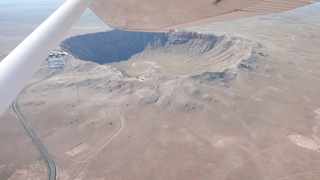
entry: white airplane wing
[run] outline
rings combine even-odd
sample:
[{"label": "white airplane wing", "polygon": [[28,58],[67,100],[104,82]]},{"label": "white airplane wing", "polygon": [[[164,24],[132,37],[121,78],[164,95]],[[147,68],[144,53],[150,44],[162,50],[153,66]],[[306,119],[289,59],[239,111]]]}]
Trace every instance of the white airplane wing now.
[{"label": "white airplane wing", "polygon": [[187,27],[235,19],[259,15],[271,13],[277,13],[303,6],[316,2],[317,1],[303,0],[93,0],[89,7],[104,21],[112,28],[134,31],[150,31],[167,32],[171,29],[178,29]]},{"label": "white airplane wing", "polygon": [[42,24],[0,63],[0,117],[6,109],[23,88],[28,80],[46,58],[51,50],[65,35],[74,23],[88,6],[103,20],[111,27],[124,30],[141,31],[166,31],[186,27],[234,19],[270,13],[277,13],[309,4],[320,1],[298,0],[69,0],[63,5]]}]

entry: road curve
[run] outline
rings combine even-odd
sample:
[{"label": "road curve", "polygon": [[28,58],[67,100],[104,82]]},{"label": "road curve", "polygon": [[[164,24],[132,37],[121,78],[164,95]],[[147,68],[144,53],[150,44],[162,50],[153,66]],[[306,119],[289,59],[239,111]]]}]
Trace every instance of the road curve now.
[{"label": "road curve", "polygon": [[18,108],[17,103],[18,97],[13,101],[12,106],[12,108],[14,112],[15,112],[20,121],[23,125],[25,129],[26,129],[33,140],[36,144],[38,148],[44,156],[48,164],[50,172],[50,180],[56,180],[56,169],[55,164],[51,157],[48,153],[47,151],[29,125],[20,112]]},{"label": "road curve", "polygon": [[67,63],[64,59],[64,67],[62,68],[58,71],[53,74],[50,75],[45,78],[30,85],[20,92],[20,93],[15,99],[12,103],[12,108],[15,113],[22,124],[29,134],[33,141],[34,141],[38,148],[45,158],[48,164],[50,173],[49,180],[56,180],[56,168],[55,164],[53,160],[46,149],[45,148],[34,132],[27,122],[25,118],[24,118],[19,110],[17,103],[18,99],[21,94],[22,93],[26,91],[31,87],[52,77],[58,74],[62,71],[63,71],[66,66]]}]

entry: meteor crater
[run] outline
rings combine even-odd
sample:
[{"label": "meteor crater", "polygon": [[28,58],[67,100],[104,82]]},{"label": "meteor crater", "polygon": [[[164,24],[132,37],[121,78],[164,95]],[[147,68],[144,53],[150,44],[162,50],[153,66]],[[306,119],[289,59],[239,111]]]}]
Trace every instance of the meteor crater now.
[{"label": "meteor crater", "polygon": [[108,63],[120,69],[133,76],[142,75],[148,73],[154,73],[172,76],[173,75],[186,75],[202,73],[206,71],[211,72],[222,72],[229,68],[239,66],[240,61],[250,58],[252,50],[251,47],[240,38],[226,35],[222,35],[208,34],[178,30],[173,30],[167,33],[137,32],[132,32],[117,30],[102,32],[77,36],[71,37],[63,41],[60,46],[71,53],[76,57],[82,60],[90,61],[102,64]]}]

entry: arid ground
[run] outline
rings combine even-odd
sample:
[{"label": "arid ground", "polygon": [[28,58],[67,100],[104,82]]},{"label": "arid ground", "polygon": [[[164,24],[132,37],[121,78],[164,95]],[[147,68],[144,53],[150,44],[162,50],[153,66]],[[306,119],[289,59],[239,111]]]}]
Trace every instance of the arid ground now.
[{"label": "arid ground", "polygon": [[[62,72],[51,78],[33,86],[20,96],[18,103],[20,110],[51,155],[57,167],[58,179],[64,180],[144,179],[266,179],[320,179],[320,60],[320,6],[317,4],[276,15],[268,15],[189,28],[184,31],[174,32],[165,43],[148,43],[146,47],[125,61],[102,63],[91,62],[83,58],[75,51],[72,56],[65,56],[68,65]],[[10,108],[4,114],[0,119],[0,179],[45,179],[48,175],[46,162]],[[116,43],[96,44],[82,39],[88,36],[81,36],[76,47],[82,47],[86,54],[93,52],[90,47],[100,48],[107,52],[107,46],[114,48]],[[44,78],[57,70],[50,70],[45,61],[28,84],[33,83]],[[211,35],[215,37],[218,43],[209,44]],[[131,47],[129,42],[122,40],[116,42]],[[131,48],[120,50],[125,54]]]}]

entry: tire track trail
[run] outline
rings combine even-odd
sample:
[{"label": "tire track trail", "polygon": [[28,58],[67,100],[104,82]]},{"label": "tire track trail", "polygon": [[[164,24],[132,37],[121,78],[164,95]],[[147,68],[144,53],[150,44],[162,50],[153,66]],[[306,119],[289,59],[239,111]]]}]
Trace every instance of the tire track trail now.
[{"label": "tire track trail", "polygon": [[[107,145],[115,138],[119,135],[123,128],[125,124],[125,119],[122,114],[121,111],[121,105],[123,105],[125,103],[123,102],[125,98],[133,94],[135,94],[139,96],[139,98],[148,98],[152,96],[157,89],[158,87],[157,85],[149,82],[145,82],[140,80],[132,79],[123,79],[118,77],[115,79],[118,79],[120,81],[128,81],[141,83],[150,85],[154,86],[154,88],[151,93],[147,96],[145,97],[141,95],[138,93],[134,93],[120,97],[116,104],[114,109],[114,113],[119,117],[120,121],[120,125],[113,136],[109,139],[93,154],[84,160],[80,162],[81,164],[78,171],[76,173],[72,179],[76,179],[78,177],[86,163],[93,158],[97,156],[102,149]],[[110,74],[111,72],[110,70],[106,68],[109,72]],[[75,162],[77,161],[72,160]]]}]

